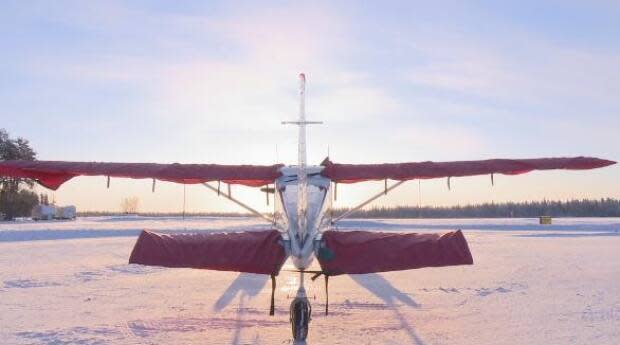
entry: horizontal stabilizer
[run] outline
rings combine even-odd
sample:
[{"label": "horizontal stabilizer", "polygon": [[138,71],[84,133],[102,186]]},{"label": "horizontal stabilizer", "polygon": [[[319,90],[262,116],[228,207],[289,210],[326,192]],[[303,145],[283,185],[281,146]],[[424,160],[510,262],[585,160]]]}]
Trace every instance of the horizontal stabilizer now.
[{"label": "horizontal stabilizer", "polygon": [[352,274],[361,274],[423,268],[473,264],[473,259],[464,236],[460,230],[444,234],[391,233],[362,231],[332,231],[323,232],[324,247],[319,250],[318,258],[322,269],[326,275]]},{"label": "horizontal stabilizer", "polygon": [[175,234],[162,234],[146,231],[141,233],[130,256],[129,263],[157,266],[185,268],[193,268],[263,274],[277,275],[286,259],[285,251],[281,241],[281,235],[276,229],[266,231],[255,231],[207,234],[203,233]]}]

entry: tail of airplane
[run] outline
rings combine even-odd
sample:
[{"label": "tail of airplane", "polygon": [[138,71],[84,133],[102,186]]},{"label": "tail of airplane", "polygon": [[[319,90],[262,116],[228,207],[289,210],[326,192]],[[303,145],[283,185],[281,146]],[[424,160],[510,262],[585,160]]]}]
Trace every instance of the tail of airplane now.
[{"label": "tail of airplane", "polygon": [[307,162],[306,139],[306,125],[311,124],[323,124],[319,121],[306,121],[305,110],[305,89],[306,77],[304,73],[299,73],[299,80],[300,81],[299,92],[300,101],[299,108],[299,116],[297,121],[283,121],[282,124],[294,124],[299,126],[298,141],[298,198],[297,207],[299,235],[301,241],[305,241],[305,236],[307,232],[307,209],[308,205],[307,198]]}]

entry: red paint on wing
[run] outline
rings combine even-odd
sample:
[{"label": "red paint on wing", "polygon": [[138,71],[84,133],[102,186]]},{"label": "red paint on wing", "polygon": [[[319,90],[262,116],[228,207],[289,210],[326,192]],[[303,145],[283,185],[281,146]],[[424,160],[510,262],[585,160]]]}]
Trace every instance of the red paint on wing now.
[{"label": "red paint on wing", "polygon": [[322,175],[336,182],[343,183],[351,183],[367,181],[388,179],[397,180],[425,179],[482,175],[499,173],[500,174],[513,175],[525,173],[536,170],[550,170],[554,169],[575,170],[596,169],[614,164],[617,162],[591,157],[574,157],[570,158],[509,159],[494,159],[474,161],[436,162],[421,162],[374,164],[337,164],[328,160],[323,162],[324,168]]},{"label": "red paint on wing", "polygon": [[124,163],[87,162],[44,161],[2,161],[0,165],[0,176],[35,179],[41,184],[50,189],[56,189],[65,182],[76,176],[106,176],[124,178],[133,178],[137,179],[150,178],[171,182],[190,184],[197,184],[212,181],[220,181],[233,184],[238,184],[255,187],[262,186],[271,183],[280,176],[279,170],[283,165],[258,166],[254,165],[227,165],[205,164],[190,164]]}]

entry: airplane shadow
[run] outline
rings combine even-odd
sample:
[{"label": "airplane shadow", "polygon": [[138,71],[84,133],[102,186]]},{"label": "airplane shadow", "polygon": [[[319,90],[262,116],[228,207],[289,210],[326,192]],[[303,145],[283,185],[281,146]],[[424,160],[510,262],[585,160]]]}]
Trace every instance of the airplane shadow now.
[{"label": "airplane shadow", "polygon": [[245,273],[240,273],[215,303],[213,307],[214,311],[220,311],[226,308],[239,294],[240,302],[242,302],[246,297],[250,299],[258,295],[269,279],[268,275],[264,275]]},{"label": "airplane shadow", "polygon": [[[236,319],[237,327],[236,327],[231,341],[231,345],[235,345],[240,344],[242,314],[244,313],[246,301],[253,298],[258,295],[268,281],[269,277],[265,275],[244,273],[240,273],[215,303],[213,307],[214,311],[220,311],[227,307],[238,296],[239,303],[236,315]],[[258,344],[259,340],[256,336],[253,343]]]},{"label": "airplane shadow", "polygon": [[[349,275],[355,282],[383,301],[386,305],[391,307],[401,327],[407,334],[411,341],[411,344],[422,345],[426,345],[418,335],[407,319],[396,307],[400,303],[410,307],[417,308],[421,306],[408,295],[399,290],[395,287],[387,280],[379,274],[366,274],[364,275]],[[240,273],[215,303],[213,307],[214,311],[220,311],[227,307],[238,297],[237,322],[241,324],[246,302],[259,294],[269,280],[268,276],[244,273]],[[232,345],[240,344],[241,326],[235,328],[233,336],[231,340]],[[307,345],[307,342],[296,342],[295,345]],[[259,339],[255,338],[253,344],[261,343]]]},{"label": "airplane shadow", "polygon": [[397,289],[387,280],[379,274],[373,273],[374,274],[354,275],[349,275],[355,282],[384,301],[385,304],[391,306],[395,306],[398,301],[408,306],[417,308],[421,306],[408,295]]},{"label": "airplane shadow", "polygon": [[373,273],[374,274],[354,275],[349,275],[355,282],[385,302],[385,304],[391,307],[395,314],[396,318],[400,324],[401,328],[406,332],[411,341],[411,344],[421,345],[425,345],[424,341],[422,340],[403,314],[396,308],[398,302],[404,303],[405,305],[416,308],[421,306],[409,296],[396,288],[387,280],[379,274]]}]

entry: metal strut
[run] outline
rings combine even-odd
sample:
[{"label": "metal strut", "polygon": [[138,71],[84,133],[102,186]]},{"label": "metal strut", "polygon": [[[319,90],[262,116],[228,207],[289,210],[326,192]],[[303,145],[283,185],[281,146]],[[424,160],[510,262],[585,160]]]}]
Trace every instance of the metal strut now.
[{"label": "metal strut", "polygon": [[[265,220],[271,224],[273,224],[273,220],[256,210],[242,202],[233,197],[229,194],[219,193],[219,189],[210,185],[210,184],[206,183],[202,183],[202,186],[203,185],[209,189],[228,199],[238,205],[250,212],[256,216]],[[230,190],[229,188],[229,192],[230,194]]]},{"label": "metal strut", "polygon": [[271,297],[270,311],[269,315],[272,316],[275,314],[275,298],[276,280],[275,275],[272,274],[271,277],[272,286]]},{"label": "metal strut", "polygon": [[407,181],[404,180],[396,183],[391,186],[386,188],[372,197],[353,208],[341,215],[332,220],[331,223],[332,225],[356,212],[360,209],[382,196],[387,195],[388,192],[396,188]]},{"label": "metal strut", "polygon": [[324,276],[325,286],[325,295],[326,300],[325,309],[325,314],[327,317],[328,313],[329,301],[328,287],[329,275],[325,274]]},{"label": "metal strut", "polygon": [[325,297],[326,298],[325,309],[325,313],[326,317],[328,315],[329,307],[329,295],[328,291],[329,275],[324,271],[308,271],[314,273],[315,273],[311,278],[312,281],[316,280],[316,279],[322,275],[324,276]]}]

